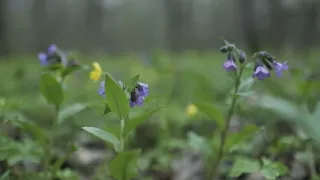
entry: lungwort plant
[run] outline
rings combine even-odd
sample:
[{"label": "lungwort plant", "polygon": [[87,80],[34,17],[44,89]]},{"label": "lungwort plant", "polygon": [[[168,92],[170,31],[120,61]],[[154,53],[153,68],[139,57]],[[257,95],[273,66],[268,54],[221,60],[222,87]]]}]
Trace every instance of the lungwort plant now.
[{"label": "lungwort plant", "polygon": [[[109,73],[105,73],[105,80],[100,83],[101,87],[98,89],[98,93],[103,96],[105,107],[103,115],[110,113],[116,114],[119,119],[119,125],[117,130],[113,131],[109,131],[95,127],[83,127],[82,129],[101,139],[112,146],[116,153],[116,156],[111,161],[108,166],[109,172],[112,177],[118,180],[128,180],[137,176],[138,170],[137,161],[141,151],[140,149],[131,150],[126,148],[126,139],[131,131],[132,131],[140,124],[150,117],[162,107],[154,109],[133,117],[129,116],[132,109],[143,105],[145,100],[149,93],[149,88],[147,84],[139,82],[139,75],[135,76],[125,83],[115,80]],[[95,80],[99,79],[99,75],[95,75],[95,71],[99,70],[101,73],[101,68],[95,63],[95,69],[91,74],[92,79]]]},{"label": "lungwort plant", "polygon": [[[208,140],[203,137],[199,136],[194,133],[189,133],[189,138],[193,147],[198,149],[206,157],[207,177],[208,180],[217,179],[220,172],[221,164],[227,160],[233,159],[233,166],[230,171],[229,176],[233,177],[237,177],[244,173],[260,172],[268,179],[274,179],[284,174],[287,170],[285,166],[278,162],[273,162],[268,159],[255,160],[255,159],[239,156],[232,158],[231,153],[234,148],[240,143],[244,142],[249,137],[251,137],[260,129],[256,126],[251,124],[247,125],[238,132],[231,133],[229,130],[232,119],[235,116],[238,105],[239,106],[243,99],[247,98],[253,92],[251,89],[255,80],[263,80],[271,77],[271,71],[274,70],[276,76],[280,77],[282,76],[282,72],[288,70],[286,62],[282,63],[278,62],[270,53],[263,51],[254,53],[252,60],[247,58],[245,53],[234,45],[225,41],[226,45],[219,50],[226,55],[227,59],[223,65],[223,67],[227,72],[231,74],[234,80],[234,87],[230,95],[230,101],[228,101],[229,108],[225,113],[222,108],[221,108],[209,102],[196,102],[194,103],[199,111],[205,114],[217,123],[218,131],[213,134],[213,140]],[[252,76],[246,79],[243,78],[244,71],[248,69],[253,64]]]},{"label": "lungwort plant", "polygon": [[61,157],[57,157],[55,150],[56,134],[59,128],[63,123],[65,121],[69,119],[76,114],[88,108],[90,106],[85,103],[77,103],[68,105],[64,105],[64,81],[69,75],[78,70],[82,69],[82,66],[78,65],[75,61],[55,45],[51,45],[46,52],[39,53],[38,56],[40,63],[43,67],[43,71],[40,77],[40,82],[39,84],[41,95],[47,104],[52,107],[54,114],[53,120],[48,122],[50,128],[46,130],[34,121],[31,121],[24,118],[16,118],[11,122],[19,126],[26,132],[31,134],[34,139],[41,147],[44,155],[42,170],[40,173],[30,174],[32,172],[27,172],[28,176],[32,177],[35,179],[50,179],[61,178],[61,173],[60,168],[62,165],[71,155],[76,149],[72,142],[67,142],[65,154]]}]

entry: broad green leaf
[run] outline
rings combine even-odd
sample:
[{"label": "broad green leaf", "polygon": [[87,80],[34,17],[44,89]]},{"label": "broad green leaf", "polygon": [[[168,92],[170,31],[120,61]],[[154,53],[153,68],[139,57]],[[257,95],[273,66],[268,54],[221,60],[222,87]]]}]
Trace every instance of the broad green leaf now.
[{"label": "broad green leaf", "polygon": [[89,106],[86,104],[76,103],[71,105],[70,105],[61,109],[58,115],[58,122],[59,124],[75,115],[80,112],[88,108]]},{"label": "broad green leaf", "polygon": [[106,75],[105,86],[106,97],[110,110],[115,113],[121,118],[123,118],[127,117],[130,111],[129,102],[128,98],[126,95],[124,91],[115,80],[114,80],[112,76],[107,73]]},{"label": "broad green leaf", "polygon": [[255,101],[254,105],[260,108],[269,110],[281,116],[286,118],[286,120],[292,121],[298,123],[300,122],[298,121],[303,121],[307,116],[306,112],[301,108],[295,104],[291,102],[278,97],[266,96],[262,96],[256,101]]},{"label": "broad green leaf", "polygon": [[69,66],[64,69],[61,73],[61,77],[64,78],[70,74],[80,69],[82,67],[78,65],[73,65],[75,66]]},{"label": "broad green leaf", "polygon": [[277,162],[271,162],[271,163],[263,165],[261,172],[263,176],[267,179],[276,179],[278,177],[286,174],[288,170],[286,166],[281,163]]},{"label": "broad green leaf", "polygon": [[111,176],[115,178],[117,180],[130,180],[138,175],[138,169],[137,162],[140,154],[140,150],[134,150],[136,151],[131,151],[121,152],[116,155],[114,159],[110,162],[109,167],[110,172]]},{"label": "broad green leaf", "polygon": [[209,144],[209,143],[205,138],[198,135],[192,132],[189,132],[188,135],[188,142],[191,147],[192,148],[197,151],[207,156],[210,154],[211,150]]},{"label": "broad green leaf", "polygon": [[110,109],[108,104],[105,105],[107,106],[105,106],[103,115],[105,115],[109,113],[110,111],[111,113],[111,109]]},{"label": "broad green leaf", "polygon": [[224,128],[225,120],[223,115],[220,109],[219,109],[215,106],[209,103],[204,103],[198,102],[200,103],[195,103],[195,105],[199,110],[200,111],[206,115],[211,119],[215,121],[216,121],[217,124],[220,130],[222,130]]},{"label": "broad green leaf", "polygon": [[254,83],[254,79],[251,77],[248,78],[240,83],[238,90],[238,93],[245,93],[249,91],[250,91],[250,90]]},{"label": "broad green leaf", "polygon": [[147,120],[156,112],[165,106],[166,105],[164,105],[160,107],[149,111],[144,113],[140,115],[138,115],[132,118],[127,121],[126,121],[123,133],[124,138],[125,137],[134,129],[140,124]]},{"label": "broad green leaf", "polygon": [[94,127],[82,127],[82,129],[86,131],[103,140],[106,142],[108,142],[112,144],[114,149],[118,152],[120,149],[120,140],[116,137],[110,133],[104,130]]},{"label": "broad green leaf", "polygon": [[103,129],[108,132],[110,133],[119,139],[120,139],[121,131],[120,122],[119,124],[109,123],[111,122],[106,122]]},{"label": "broad green leaf", "polygon": [[246,138],[251,137],[258,129],[258,127],[254,125],[247,125],[238,133],[229,134],[227,137],[227,139],[225,147],[225,152],[227,152],[234,146],[246,140]]},{"label": "broad green leaf", "polygon": [[318,103],[313,113],[308,115],[308,118],[303,120],[301,123],[303,123],[304,127],[304,130],[308,136],[317,141],[318,142],[320,142],[320,132],[318,128],[320,124],[319,120],[320,116],[320,103]]},{"label": "broad green leaf", "polygon": [[47,69],[49,71],[56,71],[62,68],[63,67],[61,63],[57,63],[59,64],[54,64],[49,66],[44,69]]},{"label": "broad green leaf", "polygon": [[251,173],[258,172],[260,169],[260,165],[258,160],[247,158],[242,157],[238,157],[235,162],[232,168],[230,173],[229,174],[230,177],[237,177],[241,175],[243,173]]},{"label": "broad green leaf", "polygon": [[3,173],[2,174],[0,178],[0,180],[9,180],[10,178],[10,170],[8,170]]},{"label": "broad green leaf", "polygon": [[137,75],[132,78],[125,84],[125,88],[128,92],[132,92],[135,88],[139,80],[139,78],[140,74]]},{"label": "broad green leaf", "polygon": [[43,74],[41,75],[40,86],[40,90],[43,96],[49,104],[53,104],[58,107],[60,106],[63,100],[63,93],[61,85],[54,77],[49,74]]}]

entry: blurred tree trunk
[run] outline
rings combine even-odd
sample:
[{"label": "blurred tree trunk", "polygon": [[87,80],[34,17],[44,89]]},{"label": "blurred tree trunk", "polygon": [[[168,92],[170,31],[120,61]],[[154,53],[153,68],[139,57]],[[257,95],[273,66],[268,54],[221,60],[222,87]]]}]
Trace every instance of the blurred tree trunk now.
[{"label": "blurred tree trunk", "polygon": [[166,22],[166,36],[169,50],[173,51],[178,52],[182,50],[182,45],[183,39],[182,35],[183,27],[183,9],[181,0],[165,0],[164,3],[164,8],[166,12],[166,18],[165,16]]},{"label": "blurred tree trunk", "polygon": [[87,5],[86,6],[87,8],[85,21],[87,42],[86,41],[87,46],[85,47],[92,47],[93,49],[100,48],[102,47],[104,43],[103,26],[102,18],[103,14],[103,8],[100,0],[89,0],[91,1],[87,1]]},{"label": "blurred tree trunk", "polygon": [[249,49],[250,53],[259,51],[260,49],[261,51],[261,42],[259,38],[258,32],[256,26],[256,22],[254,8],[254,4],[253,4],[255,0],[237,0],[240,13],[239,12],[241,21],[242,22],[243,34],[245,42],[246,42]]},{"label": "blurred tree trunk", "polygon": [[268,26],[267,39],[268,45],[272,45],[275,49],[280,50],[281,50],[285,40],[286,36],[288,21],[288,14],[282,2],[278,0],[277,1],[273,0],[269,0],[269,9],[270,19],[271,21],[269,27]]},{"label": "blurred tree trunk", "polygon": [[319,15],[320,6],[320,2],[318,1],[310,1],[312,2],[306,1],[305,3],[304,1],[305,9],[304,25],[300,36],[300,50],[307,50],[315,46],[315,45],[317,41],[317,31],[317,22]]},{"label": "blurred tree trunk", "polygon": [[6,32],[5,34],[6,28],[6,21],[5,17],[6,11],[6,1],[4,0],[0,0],[0,56],[6,55],[8,53],[6,37]]},{"label": "blurred tree trunk", "polygon": [[48,45],[46,42],[47,36],[51,35],[46,35],[45,29],[46,31],[46,2],[48,1],[44,0],[34,0],[34,5],[33,18],[35,34],[35,49],[38,50],[42,50]]}]

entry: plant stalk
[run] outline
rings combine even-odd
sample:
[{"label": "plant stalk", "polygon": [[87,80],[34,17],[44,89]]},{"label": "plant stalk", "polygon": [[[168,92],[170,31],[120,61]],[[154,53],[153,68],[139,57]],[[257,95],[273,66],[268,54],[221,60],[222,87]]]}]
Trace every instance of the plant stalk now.
[{"label": "plant stalk", "polygon": [[231,119],[234,113],[236,107],[236,103],[238,98],[237,94],[238,92],[241,80],[241,77],[245,66],[243,65],[242,65],[239,73],[236,77],[234,94],[233,94],[232,98],[232,102],[229,110],[227,116],[225,126],[221,133],[220,140],[219,148],[217,153],[216,156],[217,157],[214,163],[213,168],[209,176],[209,180],[215,179],[217,175],[219,165],[223,158],[225,151],[225,146],[228,134],[228,130],[230,125]]},{"label": "plant stalk", "polygon": [[121,125],[120,129],[121,127],[120,132],[121,132],[120,135],[120,152],[123,152],[125,149],[124,145],[125,143],[124,136],[123,138],[123,133],[125,125],[125,119],[121,119]]}]

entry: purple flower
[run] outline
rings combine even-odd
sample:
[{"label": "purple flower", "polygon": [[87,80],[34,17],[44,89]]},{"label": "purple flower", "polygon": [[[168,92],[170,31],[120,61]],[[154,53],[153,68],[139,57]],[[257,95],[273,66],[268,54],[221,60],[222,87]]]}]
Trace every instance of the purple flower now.
[{"label": "purple flower", "polygon": [[256,66],[255,70],[252,76],[254,78],[255,76],[258,80],[262,80],[268,77],[270,77],[270,73],[263,65],[260,65]]},{"label": "purple flower", "polygon": [[55,44],[51,44],[48,48],[48,54],[52,55],[55,54],[57,50],[57,46]]},{"label": "purple flower", "polygon": [[[138,106],[142,106],[144,102],[146,96],[148,96],[148,84],[143,84],[145,83],[138,82],[135,88],[131,93],[130,91],[129,103],[130,107]],[[100,84],[100,89],[99,87],[98,94],[100,94],[101,96],[105,96],[105,81],[102,81]],[[120,86],[122,86],[122,82],[119,81]]]},{"label": "purple flower", "polygon": [[101,96],[105,96],[105,81],[103,81],[100,83],[100,87],[98,91],[98,92]]},{"label": "purple flower", "polygon": [[273,62],[273,63],[275,70],[276,75],[279,77],[283,76],[282,75],[282,71],[287,70],[288,70],[288,65],[286,63],[288,62],[280,63],[276,61]]},{"label": "purple flower", "polygon": [[136,105],[138,106],[142,106],[144,102],[145,97],[148,96],[148,84],[143,84],[145,83],[138,82],[135,89],[130,93],[130,106],[133,107]]},{"label": "purple flower", "polygon": [[145,83],[138,82],[136,87],[138,91],[139,96],[148,96],[148,84],[143,84]]},{"label": "purple flower", "polygon": [[47,66],[49,63],[48,59],[48,55],[45,53],[38,53],[38,59],[39,59],[42,66]]},{"label": "purple flower", "polygon": [[224,64],[223,66],[226,71],[234,71],[238,68],[237,67],[235,63],[232,59],[228,59]]},{"label": "purple flower", "polygon": [[47,52],[40,52],[38,55],[38,59],[39,59],[42,66],[46,66],[51,65],[58,63],[60,63],[62,59],[58,53],[57,52],[57,46],[53,44],[49,46]]}]

